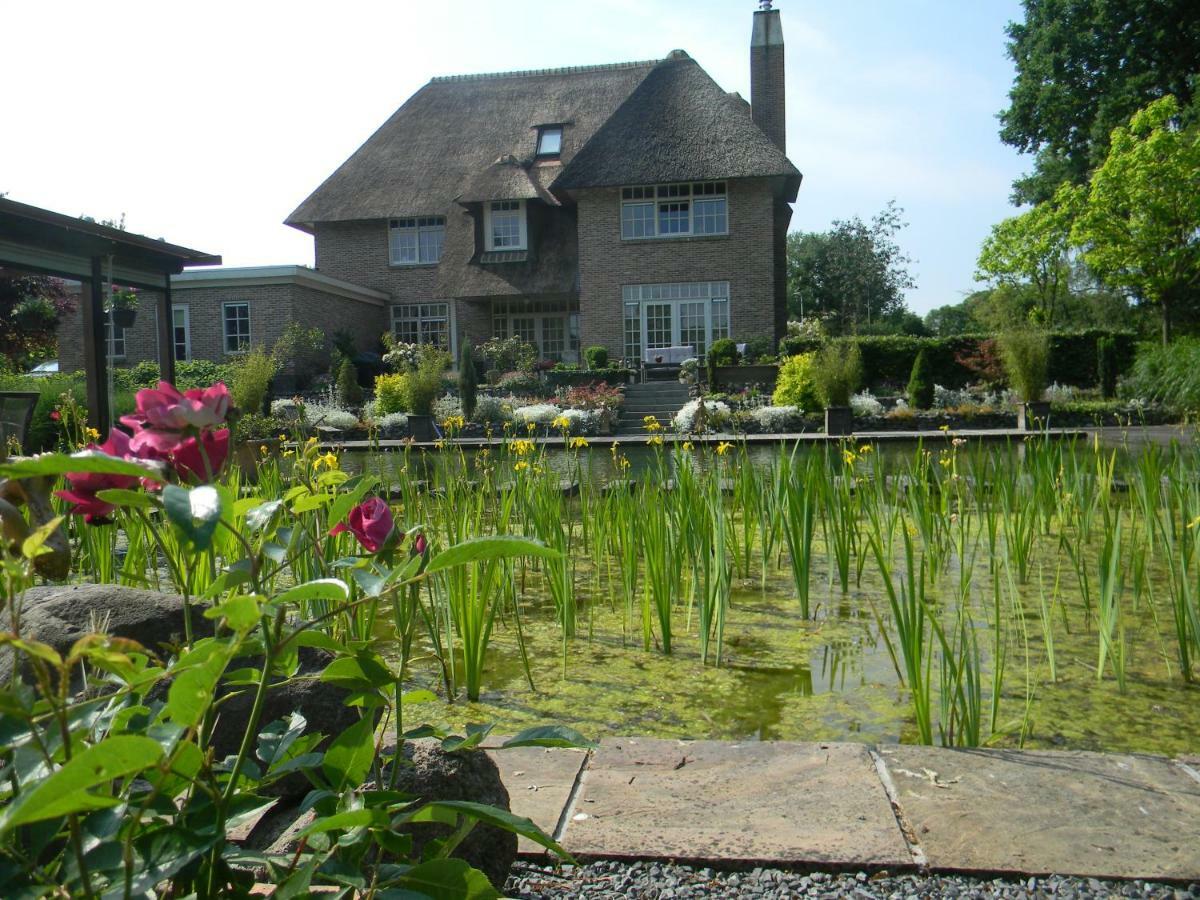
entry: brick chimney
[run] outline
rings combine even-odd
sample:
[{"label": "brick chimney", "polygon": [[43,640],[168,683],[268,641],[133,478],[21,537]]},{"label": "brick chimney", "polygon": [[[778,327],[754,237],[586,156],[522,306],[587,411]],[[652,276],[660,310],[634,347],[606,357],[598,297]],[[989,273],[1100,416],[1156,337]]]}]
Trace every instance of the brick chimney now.
[{"label": "brick chimney", "polygon": [[761,0],[762,8],[754,13],[750,55],[751,69],[751,103],[753,120],[781,151],[786,152],[785,86],[784,73],[784,43],[779,10],[771,9],[771,0]]}]

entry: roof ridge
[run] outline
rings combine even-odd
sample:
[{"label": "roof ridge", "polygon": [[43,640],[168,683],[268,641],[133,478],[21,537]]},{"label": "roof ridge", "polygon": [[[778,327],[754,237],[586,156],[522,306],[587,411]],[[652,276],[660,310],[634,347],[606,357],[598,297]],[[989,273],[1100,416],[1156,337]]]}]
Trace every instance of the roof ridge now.
[{"label": "roof ridge", "polygon": [[657,65],[663,60],[657,59],[638,61],[552,68],[519,70],[500,72],[435,76],[430,79],[430,83],[440,83],[551,75],[586,73],[630,69]]}]

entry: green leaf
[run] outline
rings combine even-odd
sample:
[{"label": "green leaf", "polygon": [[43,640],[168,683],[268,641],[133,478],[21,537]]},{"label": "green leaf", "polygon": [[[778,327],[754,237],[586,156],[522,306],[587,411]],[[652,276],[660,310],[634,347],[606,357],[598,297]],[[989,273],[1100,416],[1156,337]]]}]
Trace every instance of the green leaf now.
[{"label": "green leaf", "polygon": [[387,827],[391,819],[383,809],[368,809],[364,808],[339,813],[326,817],[318,818],[296,835],[294,840],[298,841],[312,834],[337,830],[346,830],[359,827]]},{"label": "green leaf", "polygon": [[550,837],[543,832],[531,820],[492,806],[465,801],[432,801],[414,812],[402,817],[405,821],[449,823],[451,815],[460,815],[518,834],[550,850],[565,860],[571,861],[571,857]]},{"label": "green leaf", "polygon": [[[211,543],[212,537],[219,522],[222,505],[219,501],[220,493],[216,494],[219,502],[211,503],[209,493],[214,489],[208,486],[200,486],[190,490],[174,485],[165,485],[162,494],[164,508],[169,519],[195,548],[201,550],[207,549]],[[192,503],[197,497],[204,497],[205,503]]]},{"label": "green leaf", "polygon": [[330,493],[322,493],[318,494],[311,494],[298,498],[293,504],[292,508],[294,513],[299,513],[308,512],[330,504],[334,499],[334,495]]},{"label": "green leaf", "polygon": [[325,668],[320,677],[321,681],[352,689],[364,687],[379,688],[394,684],[396,678],[380,656],[371,651],[363,649],[358,651],[353,657],[343,656],[334,660]]},{"label": "green leaf", "polygon": [[246,526],[252,533],[256,533],[267,528],[283,506],[282,500],[272,500],[257,505],[247,511],[245,515]]},{"label": "green leaf", "polygon": [[584,737],[578,731],[565,726],[556,725],[534,727],[522,731],[502,744],[502,748],[512,748],[530,746],[589,749],[595,749],[599,744]]},{"label": "green leaf", "polygon": [[419,896],[427,897],[431,900],[494,900],[501,896],[490,883],[486,875],[459,859],[448,858],[431,860],[411,868],[396,880],[396,885],[419,892]]},{"label": "green leaf", "polygon": [[222,603],[204,611],[204,617],[211,619],[224,618],[229,627],[236,631],[245,631],[254,627],[261,619],[260,598],[255,595],[236,595]]},{"label": "green leaf", "polygon": [[19,825],[65,816],[70,814],[114,805],[118,802],[115,798],[90,794],[89,789],[126,776],[136,774],[156,765],[163,756],[163,749],[156,740],[137,735],[116,735],[108,738],[79,752],[63,766],[28,792],[20,795],[0,817],[0,836]]},{"label": "green leaf", "polygon": [[426,570],[430,573],[473,562],[518,557],[536,557],[548,559],[557,559],[561,556],[559,552],[548,547],[540,541],[520,536],[485,536],[468,540],[455,545],[440,553],[431,560]]},{"label": "green leaf", "polygon": [[156,505],[155,500],[145,492],[127,489],[112,488],[98,491],[96,496],[101,500],[122,507],[145,509],[153,509]]},{"label": "green leaf", "polygon": [[177,662],[173,670],[178,673],[171,684],[164,712],[171,720],[184,727],[197,726],[214,697],[215,687],[229,660],[232,651],[223,644],[215,641],[200,644]]},{"label": "green leaf", "polygon": [[50,646],[36,641],[21,639],[11,634],[0,634],[0,645],[7,644],[29,656],[41,659],[56,667],[61,667],[63,663],[61,656]]},{"label": "green leaf", "polygon": [[318,579],[292,588],[284,592],[275,598],[275,602],[280,604],[294,602],[318,600],[345,601],[349,595],[349,590],[346,584],[339,579]]},{"label": "green leaf", "polygon": [[32,559],[44,552],[50,551],[43,547],[45,543],[63,521],[64,516],[57,516],[43,524],[22,541],[22,554],[25,559]]},{"label": "green leaf", "polygon": [[307,721],[299,712],[293,711],[287,719],[281,719],[268,724],[260,733],[256,754],[268,771],[275,765],[287,759],[290,755],[288,751],[307,726]]},{"label": "green leaf", "polygon": [[442,749],[449,752],[472,749],[478,747],[494,727],[494,723],[486,724],[470,724],[466,726],[466,736],[453,735],[443,739],[442,744]]},{"label": "green leaf", "polygon": [[324,774],[338,792],[348,785],[358,785],[365,779],[374,757],[374,736],[373,717],[364,715],[359,721],[336,737],[326,752],[322,767]]},{"label": "green leaf", "polygon": [[72,473],[90,473],[128,475],[160,482],[165,480],[160,468],[113,457],[96,451],[81,451],[81,455],[51,454],[0,464],[0,477],[18,479]]}]

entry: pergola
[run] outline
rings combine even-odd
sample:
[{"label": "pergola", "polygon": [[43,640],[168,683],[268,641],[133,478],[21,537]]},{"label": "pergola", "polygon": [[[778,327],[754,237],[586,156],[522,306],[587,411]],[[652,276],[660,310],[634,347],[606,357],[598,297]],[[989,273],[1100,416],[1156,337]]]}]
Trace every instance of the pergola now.
[{"label": "pergola", "polygon": [[181,273],[185,267],[220,265],[220,257],[0,197],[0,267],[77,280],[91,287],[82,294],[82,321],[89,422],[105,434],[111,422],[107,384],[107,356],[105,298],[105,281],[157,292],[161,298],[157,318],[157,337],[162,379],[174,382],[174,346],[172,338],[171,275]]}]

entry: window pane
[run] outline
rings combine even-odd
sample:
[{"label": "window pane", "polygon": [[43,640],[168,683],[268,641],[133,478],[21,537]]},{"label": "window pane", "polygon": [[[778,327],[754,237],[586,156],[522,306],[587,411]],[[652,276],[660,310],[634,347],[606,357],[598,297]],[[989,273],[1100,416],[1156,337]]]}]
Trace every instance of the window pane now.
[{"label": "window pane", "polygon": [[226,353],[235,353],[249,348],[250,340],[250,330],[249,305],[245,303],[226,304],[224,308],[224,327],[225,347]]},{"label": "window pane", "polygon": [[540,132],[537,150],[537,155],[557,155],[561,152],[562,134],[562,128],[546,128]]},{"label": "window pane", "polygon": [[679,308],[681,345],[693,347],[693,355],[703,359],[707,352],[706,335],[705,309],[706,305],[703,301],[687,301],[680,304]]},{"label": "window pane", "polygon": [[493,211],[491,219],[492,245],[494,249],[518,248],[520,244],[520,222],[518,213],[506,211],[502,212]]},{"label": "window pane", "polygon": [[637,238],[654,236],[654,207],[652,203],[624,203],[622,207],[622,238]]},{"label": "window pane", "polygon": [[646,343],[647,349],[652,349],[672,346],[672,305],[668,303],[654,303],[645,305],[646,333]]},{"label": "window pane", "polygon": [[727,231],[726,212],[726,201],[723,197],[719,199],[701,200],[695,201],[693,224],[693,231],[697,234],[722,234]]},{"label": "window pane", "polygon": [[402,229],[393,229],[390,234],[391,260],[392,264],[410,264],[418,262],[418,248],[417,233],[415,228],[406,228]]},{"label": "window pane", "polygon": [[420,229],[419,236],[419,257],[421,263],[437,263],[440,259],[444,238],[444,225],[430,225]]},{"label": "window pane", "polygon": [[641,355],[641,336],[640,303],[635,302],[624,304],[624,336],[625,356],[627,360],[632,361],[640,359]]},{"label": "window pane", "polygon": [[189,330],[188,309],[173,307],[172,312],[172,330],[173,350],[176,361],[185,361],[189,360]]},{"label": "window pane", "polygon": [[558,316],[547,316],[542,319],[541,338],[541,354],[543,358],[561,361],[565,346],[565,322],[563,318]]},{"label": "window pane", "polygon": [[659,224],[658,231],[659,235],[674,234],[684,234],[689,232],[689,202],[684,202],[659,203]]}]

